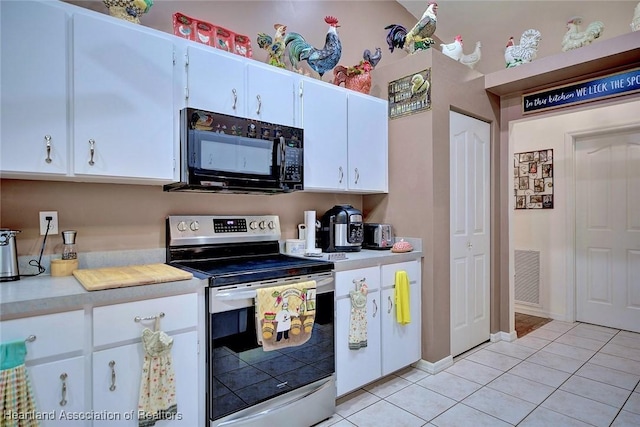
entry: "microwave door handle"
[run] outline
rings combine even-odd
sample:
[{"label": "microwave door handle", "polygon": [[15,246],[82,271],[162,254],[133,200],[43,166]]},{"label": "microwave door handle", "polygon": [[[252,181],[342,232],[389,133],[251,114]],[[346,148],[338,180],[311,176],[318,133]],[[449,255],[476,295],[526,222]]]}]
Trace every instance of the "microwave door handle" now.
[{"label": "microwave door handle", "polygon": [[285,165],[286,167],[285,157],[286,153],[285,152],[285,140],[283,136],[280,136],[280,149],[279,153],[280,157],[280,182],[284,182],[285,180]]}]

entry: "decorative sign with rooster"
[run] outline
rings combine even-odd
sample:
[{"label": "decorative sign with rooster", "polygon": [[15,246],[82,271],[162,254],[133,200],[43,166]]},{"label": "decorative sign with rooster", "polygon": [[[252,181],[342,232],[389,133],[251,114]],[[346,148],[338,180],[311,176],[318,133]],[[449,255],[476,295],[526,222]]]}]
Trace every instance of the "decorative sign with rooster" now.
[{"label": "decorative sign with rooster", "polygon": [[388,83],[388,91],[389,118],[393,119],[399,117],[413,114],[431,109],[431,98],[430,81],[431,69],[429,68],[419,72]]}]

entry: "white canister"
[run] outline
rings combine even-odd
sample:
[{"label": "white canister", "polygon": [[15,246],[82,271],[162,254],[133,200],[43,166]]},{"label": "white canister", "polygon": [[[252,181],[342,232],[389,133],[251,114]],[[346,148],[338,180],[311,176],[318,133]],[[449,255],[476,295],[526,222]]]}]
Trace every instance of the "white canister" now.
[{"label": "white canister", "polygon": [[299,239],[286,239],[285,242],[285,253],[293,255],[305,255],[305,244],[306,244],[305,240]]}]

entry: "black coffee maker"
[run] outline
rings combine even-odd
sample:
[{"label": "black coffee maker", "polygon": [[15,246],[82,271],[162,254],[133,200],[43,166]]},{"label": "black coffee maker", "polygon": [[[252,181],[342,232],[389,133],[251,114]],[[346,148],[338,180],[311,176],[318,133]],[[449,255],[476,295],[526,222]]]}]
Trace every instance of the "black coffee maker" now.
[{"label": "black coffee maker", "polygon": [[362,213],[350,205],[336,205],[325,213],[321,219],[321,226],[319,236],[320,246],[324,252],[356,252],[361,250],[364,236],[364,229]]}]

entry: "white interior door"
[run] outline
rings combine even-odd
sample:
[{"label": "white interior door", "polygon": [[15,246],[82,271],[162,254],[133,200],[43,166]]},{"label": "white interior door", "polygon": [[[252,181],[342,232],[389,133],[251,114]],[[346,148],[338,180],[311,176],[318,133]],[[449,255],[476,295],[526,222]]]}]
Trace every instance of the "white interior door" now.
[{"label": "white interior door", "polygon": [[636,131],[588,137],[576,140],[576,296],[577,320],[590,323],[640,332],[640,131]]},{"label": "white interior door", "polygon": [[451,355],[455,356],[489,339],[490,335],[490,177],[490,124],[455,112],[450,112],[450,234],[451,238],[450,271],[451,301]]}]

